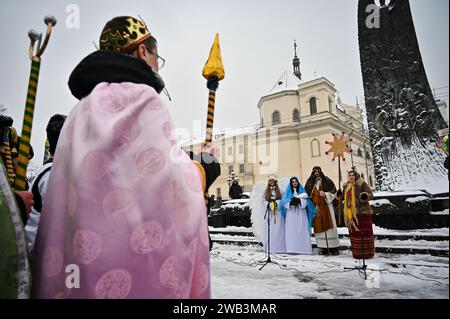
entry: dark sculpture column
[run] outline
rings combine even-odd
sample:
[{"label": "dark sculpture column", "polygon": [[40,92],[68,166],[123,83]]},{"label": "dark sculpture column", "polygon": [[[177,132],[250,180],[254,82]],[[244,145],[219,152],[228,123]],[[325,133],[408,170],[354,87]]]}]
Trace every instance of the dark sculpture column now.
[{"label": "dark sculpture column", "polygon": [[374,11],[366,12],[369,5],[375,6],[375,0],[359,0],[358,19],[360,55],[370,136],[374,160],[377,190],[423,189],[434,183],[447,182],[447,172],[443,166],[445,157],[442,151],[437,148],[437,131],[445,127],[445,123],[437,107],[428,82],[421,55],[412,18],[409,0],[391,0],[387,5],[385,0],[380,2],[379,13],[379,27],[370,24]]}]

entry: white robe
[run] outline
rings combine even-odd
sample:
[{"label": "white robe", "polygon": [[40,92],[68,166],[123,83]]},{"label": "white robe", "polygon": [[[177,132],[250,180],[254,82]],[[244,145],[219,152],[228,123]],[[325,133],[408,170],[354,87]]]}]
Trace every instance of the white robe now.
[{"label": "white robe", "polygon": [[285,229],[286,241],[286,252],[292,254],[299,254],[312,255],[312,250],[311,237],[307,213],[306,209],[307,205],[307,200],[306,202],[307,195],[306,193],[298,194],[295,190],[294,196],[300,199],[301,203],[295,207],[290,205],[290,203],[286,203],[285,207],[287,212],[286,215],[286,225]]},{"label": "white robe", "polygon": [[[270,208],[267,212],[264,217],[262,235],[261,233],[263,246],[265,251],[268,252],[269,248],[270,248],[270,253],[286,253],[285,227],[285,219],[279,210],[277,211],[275,219],[273,213]],[[274,199],[276,195],[273,189],[271,196],[272,199]],[[270,225],[270,247],[268,237],[269,234],[268,229]],[[277,201],[277,204],[280,205],[280,201]],[[265,201],[267,208],[267,201]]]},{"label": "white robe", "polygon": [[[332,203],[335,198],[334,194],[327,192],[326,193],[325,201],[327,202],[333,224],[333,228],[325,232],[319,233],[315,233],[315,236],[317,247],[326,249],[327,248],[336,248],[340,247],[340,243],[339,239],[337,226],[335,217],[334,210]],[[328,246],[326,245],[328,241]]]},{"label": "white robe", "polygon": [[[33,207],[27,222],[25,226],[25,231],[27,236],[29,253],[31,254],[33,249],[39,224],[41,213],[39,212]],[[47,184],[50,176],[51,171],[47,171],[41,178],[39,182],[38,189],[41,196],[41,200],[43,200],[47,188]],[[43,165],[39,170],[36,176],[37,177],[41,175],[44,171],[51,167],[52,167],[53,163],[51,162]],[[35,178],[30,185],[29,189],[32,190],[35,183],[37,178]]]}]

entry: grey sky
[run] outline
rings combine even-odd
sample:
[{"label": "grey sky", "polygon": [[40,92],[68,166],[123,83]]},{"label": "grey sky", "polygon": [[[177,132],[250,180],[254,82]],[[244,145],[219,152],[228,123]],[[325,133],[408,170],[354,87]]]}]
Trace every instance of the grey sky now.
[{"label": "grey sky", "polygon": [[[54,14],[59,21],[43,59],[38,91],[32,142],[40,162],[42,157],[45,137],[45,127],[51,115],[57,113],[68,114],[77,101],[71,95],[67,85],[68,76],[79,61],[94,50],[93,41],[98,42],[98,37],[106,21],[117,15],[141,15],[158,41],[160,55],[166,59],[166,66],[161,72],[173,99],[169,104],[175,125],[192,131],[194,120],[201,120],[202,131],[205,122],[207,103],[206,82],[201,75],[202,68],[207,58],[215,33],[219,31],[226,76],[218,89],[215,126],[220,129],[240,127],[258,123],[257,104],[261,96],[269,92],[275,82],[284,71],[292,69],[293,39],[297,39],[302,72],[305,80],[310,80],[314,73],[328,77],[336,86],[344,103],[354,103],[356,96],[362,97],[363,93],[357,37],[357,0],[263,0],[243,0],[209,1],[204,0],[130,1],[81,0],[61,1],[52,0],[34,1],[17,0],[13,1],[1,1],[0,22],[3,33],[0,66],[0,104],[4,104],[15,121],[15,127],[21,128],[30,64],[27,55],[29,43],[27,32],[32,28],[44,33],[43,17],[47,14]],[[411,0],[413,15],[419,42],[429,81],[432,87],[447,87],[444,91],[448,92],[449,78],[449,0]],[[71,4],[78,4],[80,11],[80,29],[70,29],[66,27],[66,7]]]}]

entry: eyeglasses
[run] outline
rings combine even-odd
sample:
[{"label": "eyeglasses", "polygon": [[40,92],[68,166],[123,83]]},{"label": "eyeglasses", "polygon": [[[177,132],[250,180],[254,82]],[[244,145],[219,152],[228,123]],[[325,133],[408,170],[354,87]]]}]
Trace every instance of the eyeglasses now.
[{"label": "eyeglasses", "polygon": [[[165,65],[165,61],[166,63],[165,59],[158,55],[155,56],[157,57],[158,69],[161,70]],[[145,46],[146,48],[149,53],[153,55],[154,54],[152,50],[150,50],[150,49],[146,44]]]},{"label": "eyeglasses", "polygon": [[158,62],[158,67],[160,71],[165,65],[165,61],[166,63],[165,59],[158,55],[157,54]]}]

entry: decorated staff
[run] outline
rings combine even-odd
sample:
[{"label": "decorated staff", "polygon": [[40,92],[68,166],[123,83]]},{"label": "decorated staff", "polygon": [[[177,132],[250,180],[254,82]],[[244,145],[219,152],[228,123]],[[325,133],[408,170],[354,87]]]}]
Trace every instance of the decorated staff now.
[{"label": "decorated staff", "polygon": [[449,138],[447,134],[446,136],[444,136],[440,139],[438,144],[438,148],[442,149],[446,154],[449,154]]},{"label": "decorated staff", "polygon": [[205,142],[203,148],[207,152],[212,143],[213,131],[214,119],[215,103],[215,99],[216,91],[219,85],[219,81],[224,80],[225,74],[220,48],[219,39],[219,34],[216,34],[215,40],[211,49],[209,57],[203,69],[203,75],[207,81],[207,87],[209,90],[209,97],[207,119],[206,131],[206,135]]},{"label": "decorated staff", "polygon": [[[348,145],[353,139],[346,140],[345,137],[346,132],[342,132],[341,136],[339,137],[333,132],[333,142],[327,141],[324,143],[330,145],[330,149],[324,154],[328,155],[332,152],[332,161],[335,161],[336,158],[338,158],[338,185],[339,183],[338,189],[341,189],[342,176],[341,169],[341,157],[344,162],[345,160],[345,153],[352,153],[353,151]],[[341,206],[342,200],[342,194],[339,194],[338,199],[339,202],[338,207],[338,224],[341,225],[341,218],[342,210]]]},{"label": "decorated staff", "polygon": [[[41,46],[42,34],[30,29],[28,34],[30,39],[29,56],[32,61],[27,96],[20,144],[18,154],[19,152],[18,164],[16,172],[15,187],[16,190],[25,190],[27,187],[26,176],[26,172],[29,160],[30,144],[35,105],[41,58],[48,44],[53,27],[55,26],[57,21],[55,17],[51,16],[45,16],[44,21],[47,26],[46,36]],[[34,54],[36,41],[38,41],[38,45],[36,47],[36,54]]]},{"label": "decorated staff", "polygon": [[13,156],[17,156],[17,134],[16,130],[12,127],[6,127],[3,138],[3,143],[5,156],[4,160],[8,178],[8,182],[12,187],[14,184],[14,170],[13,159],[12,161]]},{"label": "decorated staff", "polygon": [[51,155],[50,154],[50,146],[48,138],[45,142],[45,146],[44,159],[44,164],[48,161]]}]

